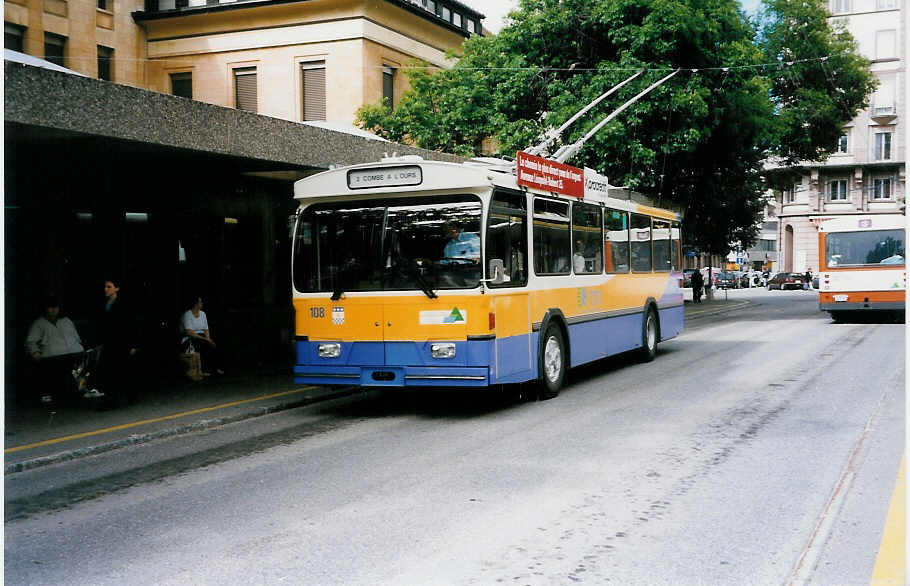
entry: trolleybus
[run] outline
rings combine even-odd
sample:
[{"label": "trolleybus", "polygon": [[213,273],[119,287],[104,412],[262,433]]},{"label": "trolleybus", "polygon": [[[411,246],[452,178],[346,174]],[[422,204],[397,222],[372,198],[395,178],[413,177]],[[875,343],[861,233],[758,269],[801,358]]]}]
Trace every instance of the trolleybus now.
[{"label": "trolleybus", "polygon": [[880,214],[876,215],[856,215],[824,220],[819,227],[819,309],[829,313],[833,319],[839,320],[854,312],[904,312],[906,284],[905,249],[905,237],[906,217],[900,214]]},{"label": "trolleybus", "polygon": [[[296,383],[378,386],[487,386],[539,380],[541,398],[555,397],[563,383],[568,368],[636,349],[647,360],[653,359],[659,342],[678,336],[684,325],[680,257],[680,215],[675,212],[608,196],[606,179],[593,173],[579,179],[580,170],[534,156],[525,167],[497,159],[448,164],[408,156],[387,158],[379,162],[331,169],[295,183],[295,197],[299,202],[294,231],[292,261],[293,302],[296,310]],[[586,185],[566,196],[563,182]],[[544,173],[533,177],[528,168]]]}]

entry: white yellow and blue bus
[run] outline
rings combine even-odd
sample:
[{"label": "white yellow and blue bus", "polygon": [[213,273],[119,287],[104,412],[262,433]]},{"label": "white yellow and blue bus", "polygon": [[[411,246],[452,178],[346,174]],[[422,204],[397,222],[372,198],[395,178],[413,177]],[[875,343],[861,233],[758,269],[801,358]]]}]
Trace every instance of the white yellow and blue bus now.
[{"label": "white yellow and blue bus", "polygon": [[377,386],[486,386],[539,380],[542,398],[557,395],[568,368],[636,349],[646,361],[654,358],[658,342],[677,336],[684,328],[680,257],[680,216],[675,212],[607,196],[606,183],[588,180],[588,189],[574,197],[520,184],[513,165],[500,161],[445,163],[410,156],[387,158],[377,163],[331,169],[295,182],[295,197],[299,202],[294,235],[292,277],[296,324],[296,383]]},{"label": "white yellow and blue bus", "polygon": [[880,214],[876,215],[854,215],[824,220],[819,225],[819,307],[821,311],[827,311],[836,321],[855,313],[884,312],[899,314],[905,311],[906,278],[905,255],[906,217],[901,214]]}]

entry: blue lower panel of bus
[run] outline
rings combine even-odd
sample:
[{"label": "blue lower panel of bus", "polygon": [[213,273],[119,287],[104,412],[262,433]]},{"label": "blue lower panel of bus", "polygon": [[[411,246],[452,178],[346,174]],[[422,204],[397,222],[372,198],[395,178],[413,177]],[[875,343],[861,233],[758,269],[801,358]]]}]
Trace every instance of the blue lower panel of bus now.
[{"label": "blue lower panel of bus", "polygon": [[[432,358],[431,345],[437,342],[340,342],[340,355],[334,358],[318,357],[318,347],[321,342],[298,341],[295,382],[301,384],[342,384],[364,386],[485,386],[494,384],[522,382],[537,379],[540,332],[497,339],[454,341],[456,352],[453,358],[444,359]],[[642,345],[642,312],[568,325],[571,362],[572,367],[638,348]],[[659,310],[661,339],[666,340],[676,336],[682,331],[684,323],[683,305]]]},{"label": "blue lower panel of bus", "polygon": [[684,330],[684,305],[680,305],[659,310],[661,340],[667,340],[677,336]]},{"label": "blue lower panel of bus", "polygon": [[493,340],[455,341],[455,356],[447,359],[433,358],[431,354],[431,342],[340,342],[340,355],[334,358],[323,358],[318,356],[318,346],[326,342],[297,341],[297,364],[294,370],[296,384],[346,384],[362,386],[486,386],[490,384],[489,367],[493,345]]}]

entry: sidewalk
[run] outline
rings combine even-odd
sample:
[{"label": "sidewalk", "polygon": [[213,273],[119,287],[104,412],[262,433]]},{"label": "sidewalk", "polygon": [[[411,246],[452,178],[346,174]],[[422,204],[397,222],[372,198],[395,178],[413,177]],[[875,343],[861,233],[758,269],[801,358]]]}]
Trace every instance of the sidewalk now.
[{"label": "sidewalk", "polygon": [[[9,404],[5,405],[4,450],[4,469],[6,474],[100,453],[165,437],[184,434],[359,392],[355,387],[335,388],[295,385],[291,373],[258,375],[213,377],[199,383],[179,382],[163,385],[155,392],[143,395],[135,404],[108,411],[99,411],[90,399],[79,399],[71,403],[36,404],[25,407]],[[685,289],[685,313],[687,319],[696,319],[738,309],[750,303],[742,300],[724,299],[723,291],[716,292],[713,300],[704,300],[699,304],[692,303],[691,289]]]}]

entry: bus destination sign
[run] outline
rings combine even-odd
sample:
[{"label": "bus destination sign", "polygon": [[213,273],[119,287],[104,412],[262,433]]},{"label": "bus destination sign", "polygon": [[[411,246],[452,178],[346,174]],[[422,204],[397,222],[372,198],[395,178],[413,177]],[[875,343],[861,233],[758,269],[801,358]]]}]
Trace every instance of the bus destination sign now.
[{"label": "bus destination sign", "polygon": [[517,152],[517,184],[579,198],[584,198],[584,173],[582,169],[540,157],[528,154],[522,151]]},{"label": "bus destination sign", "polygon": [[421,185],[422,181],[422,168],[417,165],[408,166],[362,169],[355,169],[347,172],[348,189],[362,189],[382,187],[391,187]]}]

